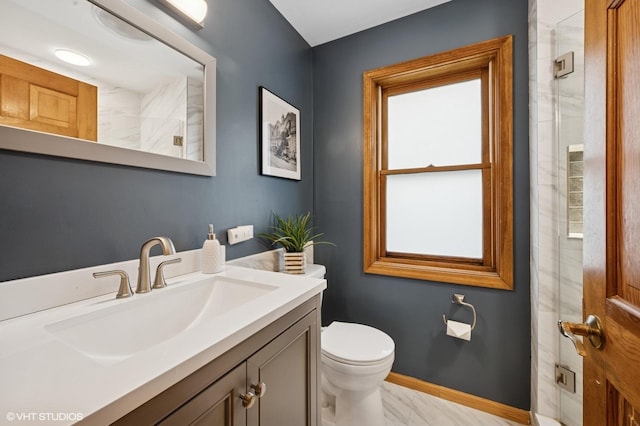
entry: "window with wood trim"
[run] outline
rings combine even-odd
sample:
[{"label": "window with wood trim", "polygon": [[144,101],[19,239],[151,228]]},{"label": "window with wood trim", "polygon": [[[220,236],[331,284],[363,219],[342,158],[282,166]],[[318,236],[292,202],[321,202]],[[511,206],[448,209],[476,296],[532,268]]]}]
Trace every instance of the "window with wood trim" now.
[{"label": "window with wood trim", "polygon": [[363,76],[364,88],[364,271],[369,273],[504,289],[513,289],[512,47],[512,36],[506,36],[446,52],[365,72]]}]

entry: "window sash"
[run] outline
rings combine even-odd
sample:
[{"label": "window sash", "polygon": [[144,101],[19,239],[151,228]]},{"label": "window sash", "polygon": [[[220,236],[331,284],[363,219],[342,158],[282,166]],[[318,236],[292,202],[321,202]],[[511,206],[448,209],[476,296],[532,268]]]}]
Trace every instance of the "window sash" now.
[{"label": "window sash", "polygon": [[[380,173],[381,204],[380,202],[381,216],[386,219],[381,225],[381,234],[379,251],[383,256],[398,257],[444,262],[450,261],[455,263],[466,262],[479,265],[491,264],[490,251],[485,249],[491,242],[491,233],[486,229],[491,215],[490,203],[484,201],[490,192],[490,183],[491,166],[487,164],[474,164],[466,166],[453,166],[441,167],[436,170],[425,169],[421,174],[412,168],[409,174],[397,170]],[[466,204],[461,210],[449,209],[447,219],[452,219],[455,214],[466,214],[473,210],[479,215],[476,219],[478,228],[469,229],[467,235],[477,234],[471,241],[466,236],[466,243],[479,244],[479,253],[474,250],[475,256],[469,254],[469,250],[460,248],[465,239],[459,229],[470,224],[468,220],[461,223],[455,230],[450,229],[456,225],[445,221],[439,222],[441,226],[433,228],[429,221],[415,221],[414,215],[406,211],[399,213],[400,206],[392,204],[399,196],[389,190],[389,178],[420,174],[427,175],[447,175],[448,184],[461,184],[450,179],[460,179],[465,172],[479,172],[480,184],[474,191],[479,191],[474,203],[472,197],[458,199],[446,197],[440,198],[432,192],[427,200],[422,199],[418,192],[426,189],[422,187],[415,191],[416,198],[412,200],[414,209],[420,209],[425,214],[440,215],[447,204]],[[408,234],[403,225],[396,224],[400,215],[404,216],[402,224],[406,225],[409,220],[414,219],[410,226],[431,234],[443,232],[447,228],[450,232],[446,245],[458,241],[458,245],[430,253],[405,250],[397,242],[397,232]],[[404,245],[405,247],[436,246],[435,242],[418,244],[414,241]],[[435,206],[435,211],[426,206],[425,201],[430,206]],[[434,183],[428,181],[423,183],[428,186]],[[463,186],[476,183],[467,181]],[[446,237],[438,235],[438,239]],[[428,234],[422,236],[428,239]],[[461,255],[464,251],[468,255]]]},{"label": "window sash", "polygon": [[384,88],[382,102],[383,114],[383,140],[388,146],[385,152],[384,169],[395,169],[425,166],[429,164],[438,166],[481,162],[486,134],[483,134],[483,125],[486,121],[487,99],[486,92],[487,78],[480,69],[438,80],[437,84],[421,82],[399,88]]}]

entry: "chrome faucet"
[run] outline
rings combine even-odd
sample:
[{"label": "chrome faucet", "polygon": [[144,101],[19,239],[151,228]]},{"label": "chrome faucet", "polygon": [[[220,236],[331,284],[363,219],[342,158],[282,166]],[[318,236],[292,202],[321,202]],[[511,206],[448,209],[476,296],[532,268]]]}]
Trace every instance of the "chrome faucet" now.
[{"label": "chrome faucet", "polygon": [[175,254],[175,248],[170,238],[166,237],[154,237],[145,242],[142,246],[141,249],[139,261],[139,269],[136,293],[145,293],[151,291],[151,282],[149,261],[150,259],[150,251],[152,247],[158,244],[160,244],[164,255],[168,255]]}]

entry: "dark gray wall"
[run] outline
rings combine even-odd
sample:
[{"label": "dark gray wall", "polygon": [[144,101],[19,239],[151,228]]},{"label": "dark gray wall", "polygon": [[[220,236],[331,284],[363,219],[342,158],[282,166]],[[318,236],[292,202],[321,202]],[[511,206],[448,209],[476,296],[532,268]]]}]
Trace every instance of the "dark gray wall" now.
[{"label": "dark gray wall", "polygon": [[[387,332],[396,342],[396,358],[393,371],[523,409],[529,409],[530,352],[528,134],[527,2],[508,0],[454,0],[447,4],[314,48],[314,146],[315,176],[314,189],[316,225],[338,248],[318,247],[315,260],[328,266],[328,283],[323,308],[323,322],[342,320],[369,324]],[[367,70],[506,35],[514,33],[514,141],[515,291],[502,291],[447,284],[362,274],[362,73]],[[442,315],[470,323],[471,315],[465,308],[460,309],[450,303],[453,293],[462,293],[477,308],[478,322],[470,343],[446,336]]]},{"label": "dark gray wall", "polygon": [[[155,6],[156,2],[136,0],[134,5],[217,57],[217,176],[211,178],[13,152],[0,149],[0,281],[136,258],[143,241],[155,235],[166,235],[172,238],[178,251],[199,248],[206,237],[208,223],[213,223],[222,242],[226,242],[226,229],[243,224],[254,224],[256,232],[264,231],[273,211],[283,214],[313,210],[312,108],[312,53],[308,45],[267,0],[222,0],[208,1],[210,9],[203,31],[194,32],[177,22]],[[302,182],[259,175],[258,122],[258,88],[261,84],[301,109]],[[233,258],[268,249],[259,239],[228,247],[227,256]]]}]

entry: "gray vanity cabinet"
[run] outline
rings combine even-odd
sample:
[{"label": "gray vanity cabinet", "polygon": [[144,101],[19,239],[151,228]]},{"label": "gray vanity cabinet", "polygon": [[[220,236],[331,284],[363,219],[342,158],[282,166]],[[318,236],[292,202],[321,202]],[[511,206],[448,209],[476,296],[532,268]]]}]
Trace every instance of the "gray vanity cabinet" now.
[{"label": "gray vanity cabinet", "polygon": [[122,418],[116,424],[124,425],[156,424],[163,425],[259,426],[320,426],[318,400],[318,390],[320,377],[319,350],[319,297],[314,297],[258,332],[234,348]]},{"label": "gray vanity cabinet", "polygon": [[246,380],[246,365],[242,364],[185,404],[159,424],[165,426],[201,425],[220,426],[245,426],[247,417],[239,396],[244,391]]},{"label": "gray vanity cabinet", "polygon": [[316,426],[317,397],[315,376],[319,367],[313,360],[316,352],[315,338],[316,330],[308,315],[247,360],[247,383],[250,391],[253,384],[266,384],[266,392],[256,400],[254,407],[247,409],[247,424],[253,426],[280,426],[284,425],[309,426]]}]

